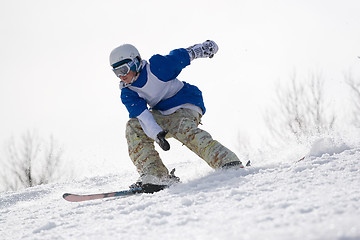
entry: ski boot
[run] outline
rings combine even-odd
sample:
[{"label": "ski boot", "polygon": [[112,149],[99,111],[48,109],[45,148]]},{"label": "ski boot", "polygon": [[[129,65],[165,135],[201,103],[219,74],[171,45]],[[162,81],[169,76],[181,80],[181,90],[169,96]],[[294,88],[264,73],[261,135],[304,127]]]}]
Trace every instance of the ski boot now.
[{"label": "ski boot", "polygon": [[[173,169],[168,177],[164,179],[157,179],[156,180],[154,176],[141,176],[139,181],[129,186],[130,189],[139,189],[139,192],[148,193],[152,193],[160,191],[165,189],[172,185],[180,182],[180,178],[176,176],[175,177],[174,171],[175,173],[175,169]],[[146,181],[142,181],[146,179],[148,180]],[[153,181],[149,181],[150,178]]]}]

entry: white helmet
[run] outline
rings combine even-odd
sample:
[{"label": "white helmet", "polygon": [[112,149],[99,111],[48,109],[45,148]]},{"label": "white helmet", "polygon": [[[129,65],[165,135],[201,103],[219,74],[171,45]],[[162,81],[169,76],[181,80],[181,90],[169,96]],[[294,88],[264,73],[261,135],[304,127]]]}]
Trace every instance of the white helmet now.
[{"label": "white helmet", "polygon": [[110,64],[112,67],[116,64],[126,59],[134,60],[136,57],[140,63],[141,59],[140,55],[138,51],[133,45],[129,44],[123,44],[113,50],[112,51],[110,55]]}]

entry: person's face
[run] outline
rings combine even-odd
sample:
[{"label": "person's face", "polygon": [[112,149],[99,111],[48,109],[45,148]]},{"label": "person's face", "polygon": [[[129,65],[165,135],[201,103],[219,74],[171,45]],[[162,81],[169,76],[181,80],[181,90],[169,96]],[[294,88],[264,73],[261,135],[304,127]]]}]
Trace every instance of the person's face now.
[{"label": "person's face", "polygon": [[127,75],[123,76],[119,76],[119,77],[121,80],[122,81],[128,84],[130,84],[133,78],[135,77],[136,73],[135,71],[129,71],[129,73]]}]

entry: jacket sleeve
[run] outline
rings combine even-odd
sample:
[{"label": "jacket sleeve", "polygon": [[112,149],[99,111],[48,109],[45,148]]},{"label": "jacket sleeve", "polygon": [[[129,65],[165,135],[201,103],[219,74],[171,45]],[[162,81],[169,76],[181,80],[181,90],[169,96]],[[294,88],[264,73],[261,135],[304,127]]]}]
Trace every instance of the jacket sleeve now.
[{"label": "jacket sleeve", "polygon": [[134,91],[128,88],[123,88],[121,91],[121,100],[127,109],[129,113],[129,117],[132,118],[138,117],[143,111],[148,109],[147,106],[147,102],[142,98]]},{"label": "jacket sleeve", "polygon": [[160,133],[163,129],[158,125],[153,116],[149,111],[150,110],[145,110],[137,117],[139,121],[142,128],[146,135],[154,140],[156,139],[158,133]]},{"label": "jacket sleeve", "polygon": [[157,77],[164,82],[169,81],[175,79],[186,66],[190,65],[190,57],[186,49],[180,48],[181,49],[176,49],[172,51],[167,55],[163,56],[158,54],[153,56],[149,59],[150,67],[151,72]]},{"label": "jacket sleeve", "polygon": [[162,131],[162,129],[156,122],[152,115],[148,110],[146,101],[142,98],[135,92],[127,88],[123,88],[121,92],[121,99],[123,103],[126,107],[129,113],[129,117],[132,118],[138,118],[139,121],[142,128],[147,136],[155,140],[158,133]]}]

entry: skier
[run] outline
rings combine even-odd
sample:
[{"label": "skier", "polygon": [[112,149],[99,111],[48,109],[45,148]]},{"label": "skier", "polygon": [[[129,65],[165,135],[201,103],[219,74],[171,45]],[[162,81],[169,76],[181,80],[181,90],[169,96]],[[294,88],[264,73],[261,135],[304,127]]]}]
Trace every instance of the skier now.
[{"label": "skier", "polygon": [[195,86],[177,79],[181,71],[195,59],[200,58],[212,57],[218,52],[218,46],[214,41],[208,40],[203,43],[186,48],[175,49],[167,55],[154,55],[148,61],[142,60],[137,49],[132,44],[124,44],[114,49],[110,55],[110,64],[115,75],[120,78],[121,100],[128,110],[130,118],[126,125],[126,135],[129,155],[140,176],[139,180],[129,188],[143,188],[145,192],[154,192],[159,191],[174,183],[179,182],[179,178],[174,175],[174,170],[170,173],[163,163],[155,149],[154,141],[165,151],[169,150],[170,146],[166,138],[173,137],[189,148],[201,158],[206,161],[209,166],[215,169],[228,168],[243,168],[242,163],[234,153],[212,138],[210,134],[198,127],[202,116],[206,110],[204,104],[201,91]]}]

